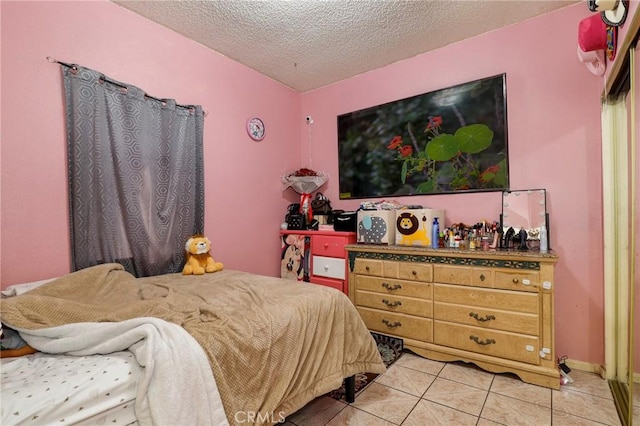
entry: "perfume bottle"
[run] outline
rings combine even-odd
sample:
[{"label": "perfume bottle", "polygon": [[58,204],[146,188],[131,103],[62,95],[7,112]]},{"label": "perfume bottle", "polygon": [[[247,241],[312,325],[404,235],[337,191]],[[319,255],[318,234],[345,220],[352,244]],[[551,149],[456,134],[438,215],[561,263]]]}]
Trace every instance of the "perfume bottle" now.
[{"label": "perfume bottle", "polygon": [[436,216],[433,221],[431,239],[431,245],[433,249],[437,249],[439,246],[439,237],[440,233],[438,219]]},{"label": "perfume bottle", "polygon": [[548,252],[548,238],[547,229],[545,224],[541,224],[543,225],[540,228],[540,253],[544,253]]}]

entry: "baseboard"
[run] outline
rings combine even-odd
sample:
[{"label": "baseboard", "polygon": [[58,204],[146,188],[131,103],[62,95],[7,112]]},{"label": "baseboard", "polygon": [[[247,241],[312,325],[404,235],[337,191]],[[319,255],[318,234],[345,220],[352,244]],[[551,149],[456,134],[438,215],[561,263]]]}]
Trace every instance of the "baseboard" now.
[{"label": "baseboard", "polygon": [[586,372],[589,372],[597,374],[604,379],[606,376],[604,367],[598,364],[591,363],[569,359],[568,358],[565,362],[569,368]]},{"label": "baseboard", "polygon": [[[565,362],[569,368],[578,370],[597,374],[604,379],[606,378],[606,372],[604,366],[596,364],[580,361],[568,359]],[[640,383],[640,373],[633,373],[633,379],[634,383]]]}]

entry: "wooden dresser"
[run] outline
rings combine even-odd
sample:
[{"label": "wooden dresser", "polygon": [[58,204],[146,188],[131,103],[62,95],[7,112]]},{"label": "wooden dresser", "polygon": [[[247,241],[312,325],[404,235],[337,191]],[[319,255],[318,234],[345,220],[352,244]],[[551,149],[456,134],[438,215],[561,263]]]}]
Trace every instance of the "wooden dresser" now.
[{"label": "wooden dresser", "polygon": [[543,254],[536,252],[461,250],[414,247],[351,244],[346,246],[349,264],[349,295],[370,330],[402,338],[406,348],[428,358],[443,361],[459,360],[473,363],[490,372],[510,372],[519,376],[523,381],[555,389],[561,387],[554,348],[554,268],[558,258],[554,253]]}]

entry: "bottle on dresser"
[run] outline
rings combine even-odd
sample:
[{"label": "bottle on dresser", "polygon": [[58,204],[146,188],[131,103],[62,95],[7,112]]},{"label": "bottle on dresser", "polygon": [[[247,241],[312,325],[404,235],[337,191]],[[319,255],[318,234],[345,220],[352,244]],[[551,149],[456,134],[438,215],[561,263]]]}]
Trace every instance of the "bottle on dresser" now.
[{"label": "bottle on dresser", "polygon": [[431,239],[431,244],[432,248],[437,249],[439,246],[439,238],[440,232],[438,219],[436,216],[433,220]]},{"label": "bottle on dresser", "polygon": [[549,252],[548,251],[548,236],[547,231],[546,224],[543,223],[540,228],[540,252],[545,253]]}]

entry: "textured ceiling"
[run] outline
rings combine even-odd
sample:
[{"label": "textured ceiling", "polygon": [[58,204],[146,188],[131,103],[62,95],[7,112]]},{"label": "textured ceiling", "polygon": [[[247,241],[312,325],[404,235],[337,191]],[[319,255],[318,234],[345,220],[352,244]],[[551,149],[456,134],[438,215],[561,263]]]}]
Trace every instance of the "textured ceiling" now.
[{"label": "textured ceiling", "polygon": [[579,1],[541,0],[503,0],[497,1],[479,0],[268,0],[148,1],[111,0],[121,6],[173,30],[298,91],[305,92],[428,51],[570,5]]}]

